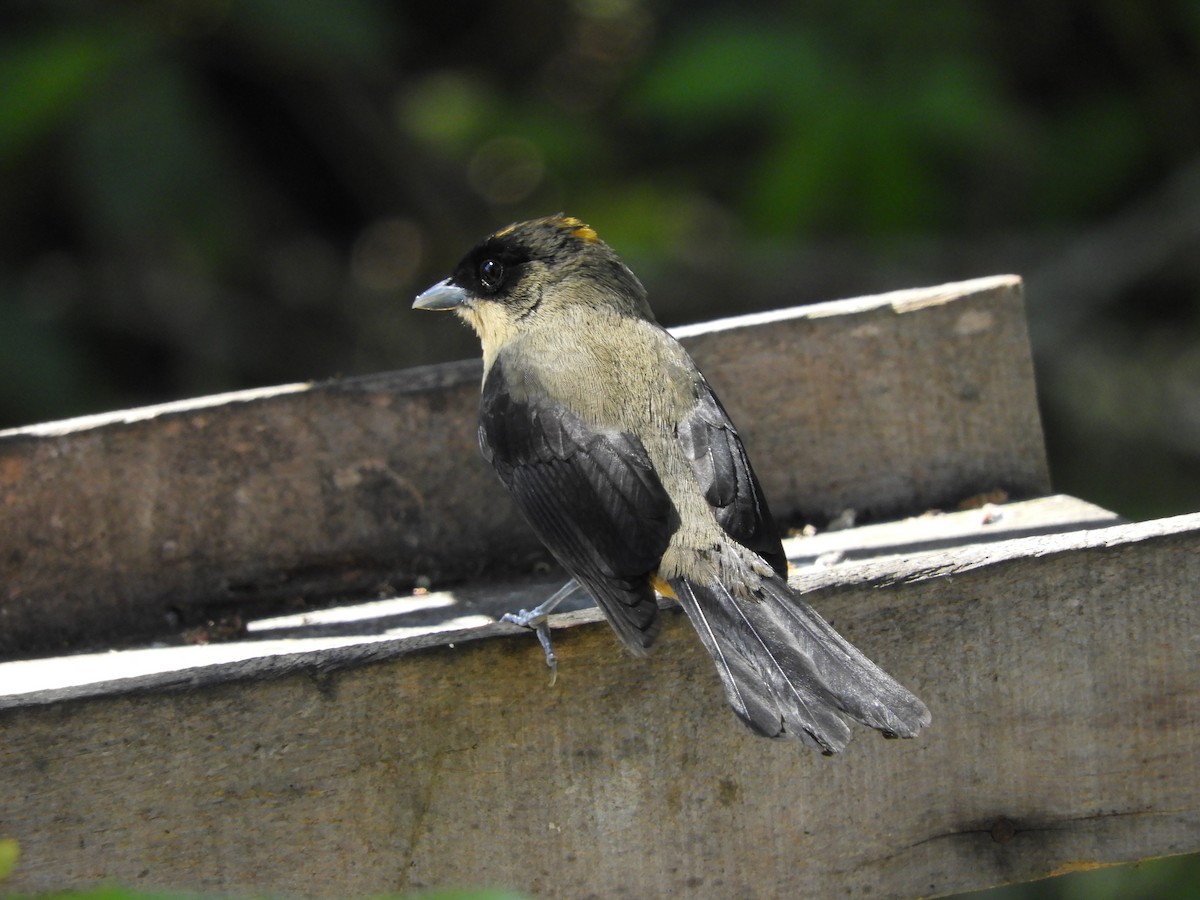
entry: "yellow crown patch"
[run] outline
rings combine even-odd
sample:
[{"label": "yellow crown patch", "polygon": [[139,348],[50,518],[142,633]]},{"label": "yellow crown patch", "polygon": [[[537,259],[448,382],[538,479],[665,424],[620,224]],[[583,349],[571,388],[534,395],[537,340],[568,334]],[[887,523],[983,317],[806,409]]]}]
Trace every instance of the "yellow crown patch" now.
[{"label": "yellow crown patch", "polygon": [[594,243],[600,240],[598,235],[595,230],[585,223],[574,217],[561,217],[558,221],[559,227],[569,231],[573,235],[584,241]]}]

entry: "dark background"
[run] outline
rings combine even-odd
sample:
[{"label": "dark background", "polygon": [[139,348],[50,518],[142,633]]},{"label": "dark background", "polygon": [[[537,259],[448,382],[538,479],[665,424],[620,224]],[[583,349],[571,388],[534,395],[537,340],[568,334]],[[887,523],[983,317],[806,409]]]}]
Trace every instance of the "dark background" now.
[{"label": "dark background", "polygon": [[[443,275],[470,244],[500,224],[562,210],[589,221],[643,278],[664,324],[1004,272],[1024,275],[1054,486],[1136,519],[1200,511],[1200,3],[1175,0],[1084,2],[1029,0],[761,4],[620,0],[399,3],[374,0],[185,0],[114,2],[5,2],[0,21],[0,428],[224,390],[385,370],[477,354],[475,338],[445,317],[410,312],[411,296]],[[1027,890],[1040,897],[1200,897],[1200,865],[1176,860],[1127,871],[1054,880]]]}]

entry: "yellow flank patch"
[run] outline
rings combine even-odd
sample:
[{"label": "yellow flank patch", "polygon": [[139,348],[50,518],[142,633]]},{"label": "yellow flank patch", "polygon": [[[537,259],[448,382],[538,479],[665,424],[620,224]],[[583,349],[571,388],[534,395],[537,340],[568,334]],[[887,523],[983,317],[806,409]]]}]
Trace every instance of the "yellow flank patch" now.
[{"label": "yellow flank patch", "polygon": [[674,599],[678,599],[670,585],[655,572],[649,576],[650,584],[660,595]]},{"label": "yellow flank patch", "polygon": [[575,236],[585,241],[594,243],[599,241],[599,237],[595,230],[585,223],[574,217],[565,217],[559,220],[560,226],[568,230]]}]

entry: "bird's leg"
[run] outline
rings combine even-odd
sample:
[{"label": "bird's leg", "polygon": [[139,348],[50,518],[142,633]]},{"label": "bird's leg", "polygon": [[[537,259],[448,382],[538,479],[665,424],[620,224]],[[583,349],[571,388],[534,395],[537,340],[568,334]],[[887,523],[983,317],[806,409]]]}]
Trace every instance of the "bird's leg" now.
[{"label": "bird's leg", "polygon": [[557,660],[551,643],[548,615],[567,598],[583,587],[573,578],[550,597],[532,610],[521,609],[516,613],[506,613],[501,617],[501,621],[534,629],[544,651],[547,665],[551,670],[551,686],[556,682]]}]

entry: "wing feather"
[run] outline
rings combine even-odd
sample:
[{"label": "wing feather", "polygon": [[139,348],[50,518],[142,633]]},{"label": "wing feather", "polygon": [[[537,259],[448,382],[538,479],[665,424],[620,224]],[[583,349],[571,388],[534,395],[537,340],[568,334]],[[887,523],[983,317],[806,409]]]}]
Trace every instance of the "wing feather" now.
[{"label": "wing feather", "polygon": [[514,401],[500,360],[496,362],[486,378],[481,399],[479,435],[482,451],[508,489],[521,512],[556,559],[591,593],[624,643],[637,652],[651,645],[657,633],[657,607],[648,577],[658,565],[674,527],[674,508],[639,439],[628,433],[595,431],[568,409],[547,397],[528,396]]},{"label": "wing feather", "polygon": [[731,538],[764,558],[780,576],[786,577],[787,561],[779,535],[762,490],[739,436],[723,406],[706,381],[699,377],[696,402],[690,413],[679,425],[677,435],[681,446],[690,462],[697,480],[721,527]]}]

